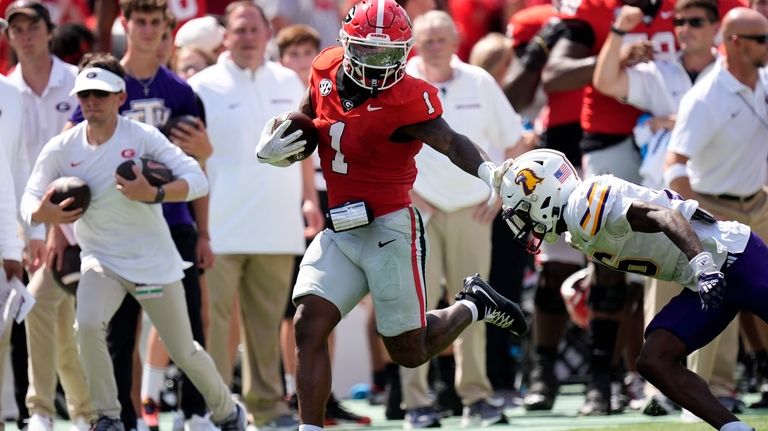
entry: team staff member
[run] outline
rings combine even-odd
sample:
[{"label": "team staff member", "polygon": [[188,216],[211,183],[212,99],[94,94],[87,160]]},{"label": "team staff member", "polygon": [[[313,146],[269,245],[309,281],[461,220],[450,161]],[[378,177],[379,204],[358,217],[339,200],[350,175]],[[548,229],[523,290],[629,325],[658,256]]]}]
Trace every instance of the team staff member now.
[{"label": "team staff member", "polygon": [[[76,317],[78,345],[94,406],[99,416],[95,430],[123,431],[114,373],[106,343],[106,327],[127,293],[139,300],[160,333],[174,362],[187,373],[205,398],[212,412],[212,418],[225,431],[244,431],[246,423],[244,409],[232,401],[230,392],[215,369],[207,353],[193,339],[181,281],[184,264],[174,244],[160,207],[156,204],[166,201],[189,201],[208,193],[208,182],[198,163],[171,143],[154,128],[117,115],[126,98],[123,68],[114,57],[101,54],[86,60],[83,70],[78,74],[72,94],[77,94],[85,121],[49,141],[36,162],[21,204],[23,219],[30,224],[75,222],[75,235],[81,247],[82,277],[79,284]],[[81,209],[67,211],[49,201],[54,190],[47,188],[51,181],[62,176],[79,176],[90,186],[92,197],[90,206],[85,214]],[[145,155],[173,170],[176,179],[163,186],[151,187],[137,165],[133,168],[136,178],[130,181],[114,173],[122,161]]]}]

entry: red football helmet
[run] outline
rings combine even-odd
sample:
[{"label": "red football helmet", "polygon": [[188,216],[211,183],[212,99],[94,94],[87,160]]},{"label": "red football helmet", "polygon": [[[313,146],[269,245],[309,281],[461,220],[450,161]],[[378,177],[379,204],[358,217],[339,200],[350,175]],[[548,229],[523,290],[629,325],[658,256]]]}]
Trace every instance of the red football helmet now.
[{"label": "red football helmet", "polygon": [[393,0],[364,0],[351,8],[344,20],[340,32],[340,40],[344,49],[343,69],[346,75],[359,85],[374,92],[389,88],[403,78],[408,54],[412,46],[412,32],[411,23],[404,9]]}]

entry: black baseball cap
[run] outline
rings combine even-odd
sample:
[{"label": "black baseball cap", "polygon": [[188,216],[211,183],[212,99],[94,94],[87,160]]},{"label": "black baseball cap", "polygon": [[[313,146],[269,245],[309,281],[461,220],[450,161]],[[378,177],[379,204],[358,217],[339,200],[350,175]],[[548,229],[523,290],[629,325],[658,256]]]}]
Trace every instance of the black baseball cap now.
[{"label": "black baseball cap", "polygon": [[14,16],[21,14],[35,20],[43,20],[49,28],[52,26],[52,22],[49,11],[46,6],[39,2],[34,0],[17,0],[10,4],[5,11],[5,19],[10,23]]}]

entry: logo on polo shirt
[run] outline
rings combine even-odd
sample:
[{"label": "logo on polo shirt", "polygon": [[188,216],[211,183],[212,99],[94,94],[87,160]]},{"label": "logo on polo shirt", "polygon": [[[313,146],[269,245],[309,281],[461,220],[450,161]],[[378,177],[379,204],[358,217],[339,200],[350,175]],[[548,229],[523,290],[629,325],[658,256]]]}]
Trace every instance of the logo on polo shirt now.
[{"label": "logo on polo shirt", "polygon": [[71,110],[72,109],[72,105],[65,101],[58,103],[55,107],[55,109],[59,112],[67,112]]},{"label": "logo on polo shirt", "polygon": [[89,72],[86,76],[86,78],[91,79],[96,78],[98,76],[97,72],[91,71],[93,72]]}]

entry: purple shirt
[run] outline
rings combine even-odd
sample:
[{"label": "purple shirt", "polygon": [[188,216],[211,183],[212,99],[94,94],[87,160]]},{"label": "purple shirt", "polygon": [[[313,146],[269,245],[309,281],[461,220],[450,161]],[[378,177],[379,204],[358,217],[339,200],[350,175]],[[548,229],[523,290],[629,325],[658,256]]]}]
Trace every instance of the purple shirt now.
[{"label": "purple shirt", "polygon": [[[200,118],[199,106],[196,101],[195,94],[191,87],[179,77],[165,67],[160,67],[154,77],[148,80],[139,80],[127,74],[125,77],[127,98],[119,111],[121,115],[156,127],[161,127],[172,117],[189,114]],[[186,225],[194,225],[194,220],[188,203],[184,202],[162,203],[164,216],[169,226]],[[71,122],[78,123],[84,120],[79,105],[70,118]]]}]

